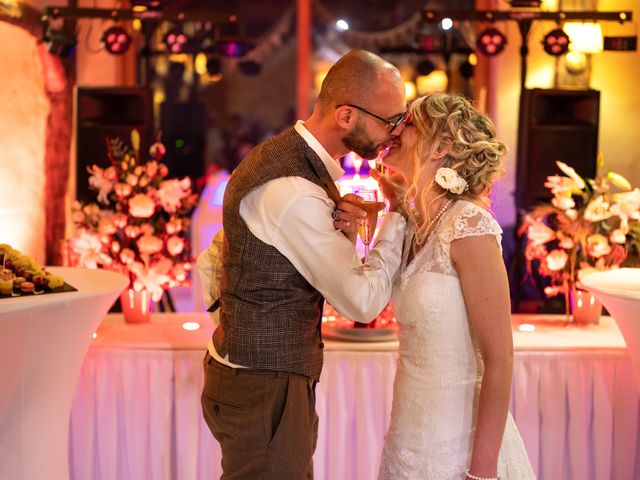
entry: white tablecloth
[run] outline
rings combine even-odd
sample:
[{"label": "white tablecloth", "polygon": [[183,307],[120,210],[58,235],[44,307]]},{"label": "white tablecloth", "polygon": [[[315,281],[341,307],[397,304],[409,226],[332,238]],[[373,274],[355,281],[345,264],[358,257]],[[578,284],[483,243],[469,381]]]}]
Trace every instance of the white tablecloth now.
[{"label": "white tablecloth", "polygon": [[75,287],[77,291],[0,299],[0,480],[60,480],[69,478],[67,456],[69,417],[78,375],[93,332],[129,280],[115,272],[51,267],[52,272],[63,276],[67,283]]},{"label": "white tablecloth", "polygon": [[[73,480],[210,479],[220,476],[220,450],[201,417],[202,357],[212,329],[206,314],[154,314],[149,325],[124,325],[119,316],[109,315],[102,324],[83,365],[71,417],[70,467]],[[516,349],[511,409],[540,480],[572,479],[621,480],[640,478],[638,447],[638,400],[624,342],[612,319],[604,316],[600,325],[584,327],[564,326],[561,321],[536,323],[538,328],[532,334],[513,330]],[[352,344],[326,341],[325,367],[317,393],[317,410],[320,417],[319,439],[314,458],[316,479],[339,480],[376,479],[379,456],[390,413],[397,344],[393,343]],[[181,326],[185,320],[197,321],[204,327],[196,331],[184,331]],[[514,325],[537,319],[530,317],[514,316]]]}]

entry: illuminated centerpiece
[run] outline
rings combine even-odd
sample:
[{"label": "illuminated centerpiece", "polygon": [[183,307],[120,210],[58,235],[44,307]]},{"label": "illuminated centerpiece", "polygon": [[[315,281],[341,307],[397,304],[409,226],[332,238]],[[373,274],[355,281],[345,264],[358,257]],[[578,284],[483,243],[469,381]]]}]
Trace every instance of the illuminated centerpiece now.
[{"label": "illuminated centerpiece", "polygon": [[130,278],[130,286],[121,297],[123,312],[128,321],[148,321],[151,301],[160,301],[165,289],[186,283],[191,264],[189,234],[189,216],[196,204],[196,195],[191,193],[190,178],[168,179],[168,168],[162,161],[166,148],[159,142],[152,145],[149,152],[151,160],[145,163],[139,162],[139,134],[135,129],[131,136],[131,149],[118,139],[108,141],[108,156],[110,165],[105,168],[94,165],[89,169],[91,188],[98,191],[97,204],[82,205],[78,202],[74,203],[72,215],[75,231],[70,246],[80,265],[90,268],[101,267],[121,272]]},{"label": "illuminated centerpiece", "polygon": [[[582,178],[569,166],[561,162],[556,163],[565,176],[550,176],[545,184],[551,191],[553,198],[550,204],[537,205],[526,217],[519,233],[527,235],[527,244],[525,254],[529,269],[536,267],[541,276],[548,278],[551,282],[543,290],[548,297],[564,294],[568,313],[571,306],[575,320],[581,321],[580,313],[591,313],[596,317],[584,321],[597,321],[602,306],[583,289],[583,279],[595,272],[615,269],[624,264],[637,262],[640,249],[640,189],[634,189],[624,177],[611,171],[594,179]],[[603,163],[601,155],[597,161],[601,168]]]}]

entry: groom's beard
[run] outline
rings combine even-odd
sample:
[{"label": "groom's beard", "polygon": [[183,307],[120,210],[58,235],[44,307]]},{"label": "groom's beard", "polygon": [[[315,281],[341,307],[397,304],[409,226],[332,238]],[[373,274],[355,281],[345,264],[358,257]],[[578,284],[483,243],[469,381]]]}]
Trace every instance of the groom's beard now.
[{"label": "groom's beard", "polygon": [[359,122],[353,130],[341,139],[343,143],[349,150],[354,152],[364,159],[373,159],[377,157],[380,145],[373,142]]}]

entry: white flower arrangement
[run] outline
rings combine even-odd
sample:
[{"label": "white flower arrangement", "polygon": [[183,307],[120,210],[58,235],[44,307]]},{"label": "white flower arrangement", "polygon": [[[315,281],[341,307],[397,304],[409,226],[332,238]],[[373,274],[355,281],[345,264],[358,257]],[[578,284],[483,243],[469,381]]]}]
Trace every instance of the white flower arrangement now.
[{"label": "white flower arrangement", "polygon": [[[550,204],[545,203],[535,206],[525,218],[519,233],[528,237],[525,255],[529,272],[536,268],[539,274],[550,279],[550,284],[543,289],[548,297],[566,293],[574,287],[579,287],[583,277],[595,272],[621,267],[626,262],[630,265],[637,266],[640,247],[640,189],[634,188],[623,176],[611,171],[592,179],[580,177],[573,168],[557,160],[558,169],[565,175],[548,176],[545,185],[554,196]],[[603,159],[599,154],[598,166],[603,167]]]},{"label": "white flower arrangement", "polygon": [[446,167],[440,167],[437,171],[435,177],[435,182],[442,188],[455,194],[462,194],[468,187],[466,180],[460,176],[456,170]]},{"label": "white flower arrangement", "polygon": [[144,289],[150,292],[155,301],[159,301],[165,288],[186,283],[191,264],[189,244],[189,217],[196,204],[197,196],[191,192],[191,179],[167,179],[168,167],[161,161],[166,149],[159,141],[150,147],[149,155],[152,159],[144,163],[139,161],[139,133],[134,130],[131,135],[132,149],[119,140],[110,140],[108,144],[108,155],[111,165],[105,168],[94,165],[89,169],[90,176],[89,183],[91,188],[98,191],[97,199],[101,206],[94,204],[83,205],[76,201],[72,207],[72,218],[76,230],[70,242],[71,250],[78,258],[81,265],[88,268],[102,267],[121,272],[129,276],[133,288],[137,291]]}]

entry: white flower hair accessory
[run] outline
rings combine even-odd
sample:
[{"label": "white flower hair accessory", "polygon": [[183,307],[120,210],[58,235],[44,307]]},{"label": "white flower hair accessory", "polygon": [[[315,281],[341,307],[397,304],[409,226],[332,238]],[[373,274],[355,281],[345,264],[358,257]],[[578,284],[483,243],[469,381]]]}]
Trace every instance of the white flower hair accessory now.
[{"label": "white flower hair accessory", "polygon": [[455,194],[462,194],[468,187],[466,180],[461,177],[456,170],[446,167],[440,167],[437,171],[435,177],[435,182],[442,188]]}]

